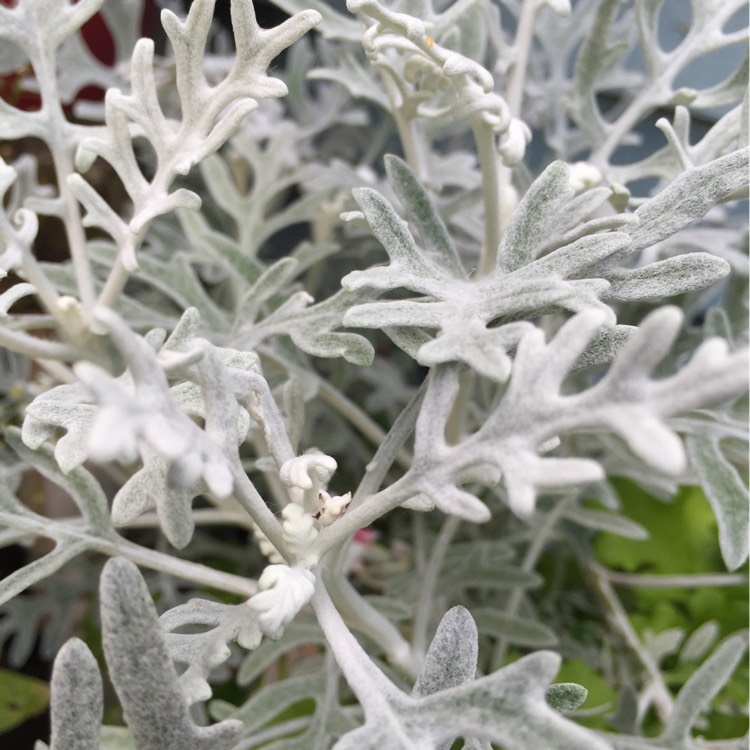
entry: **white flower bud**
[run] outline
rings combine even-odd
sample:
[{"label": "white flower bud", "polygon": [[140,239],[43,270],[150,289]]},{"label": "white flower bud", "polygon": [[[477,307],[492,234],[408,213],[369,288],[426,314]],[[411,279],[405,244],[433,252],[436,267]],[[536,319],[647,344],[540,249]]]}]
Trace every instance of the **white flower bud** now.
[{"label": "white flower bud", "polygon": [[570,166],[570,175],[569,182],[576,194],[580,193],[601,183],[603,178],[599,169],[587,162],[576,162]]},{"label": "white flower bud", "polygon": [[568,17],[571,13],[572,9],[570,0],[546,0],[546,4],[557,14],[562,17]]},{"label": "white flower bud", "polygon": [[320,492],[321,509],[318,516],[318,525],[322,527],[331,525],[336,519],[344,513],[351,500],[351,492],[347,492],[344,496],[331,496],[325,491]]},{"label": "white flower bud", "polygon": [[498,151],[502,159],[503,163],[507,166],[512,166],[520,162],[524,156],[526,146],[531,139],[531,132],[527,125],[520,119],[514,118],[511,121],[505,134],[502,138],[498,147]]},{"label": "white flower bud", "polygon": [[336,461],[331,457],[324,454],[315,452],[302,455],[287,461],[281,466],[279,473],[281,481],[289,487],[289,495],[292,501],[304,508],[306,512],[312,515],[318,512],[319,494],[335,471],[337,467]]},{"label": "white flower bud", "polygon": [[301,559],[318,534],[313,517],[305,512],[304,508],[294,503],[290,503],[282,511],[282,518],[283,537],[289,550],[297,559]]},{"label": "white flower bud", "polygon": [[248,605],[257,615],[260,628],[264,635],[274,640],[280,638],[286,625],[291,622],[302,607],[308,603],[314,592],[315,577],[309,570],[297,567],[293,568],[285,565],[270,565],[265,568],[258,582],[261,591],[248,601]]}]

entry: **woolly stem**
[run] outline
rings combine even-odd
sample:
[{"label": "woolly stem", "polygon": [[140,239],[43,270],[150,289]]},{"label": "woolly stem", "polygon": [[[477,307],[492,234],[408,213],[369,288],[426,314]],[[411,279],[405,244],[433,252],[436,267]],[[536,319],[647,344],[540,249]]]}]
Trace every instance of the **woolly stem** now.
[{"label": "woolly stem", "polygon": [[[70,127],[61,105],[54,51],[42,40],[38,40],[39,57],[33,61],[36,82],[38,82],[43,111],[50,126],[48,143],[52,157],[64,213],[62,217],[79,294],[84,307],[89,313],[93,307],[96,295],[92,271],[86,252],[86,239],[81,219],[78,203],[68,186],[67,178],[75,173],[72,150],[74,143],[70,136]],[[50,311],[55,314],[54,306]]]},{"label": "woolly stem", "polygon": [[484,276],[493,272],[496,266],[498,249],[501,237],[501,223],[500,210],[501,194],[499,164],[499,159],[495,146],[495,135],[490,124],[479,117],[472,120],[472,129],[476,145],[481,170],[484,213],[484,239],[478,269],[478,276]]}]

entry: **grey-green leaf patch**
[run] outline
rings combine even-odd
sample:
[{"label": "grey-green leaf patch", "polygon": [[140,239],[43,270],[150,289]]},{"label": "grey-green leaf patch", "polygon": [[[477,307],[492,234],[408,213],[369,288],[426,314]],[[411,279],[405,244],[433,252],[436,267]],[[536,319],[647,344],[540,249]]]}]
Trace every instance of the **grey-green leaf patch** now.
[{"label": "grey-green leaf patch", "polygon": [[546,699],[549,705],[556,710],[564,713],[569,712],[574,710],[584,703],[588,695],[586,688],[575,683],[558,683],[550,686],[546,694]]},{"label": "grey-green leaf patch", "polygon": [[691,435],[686,438],[686,444],[691,462],[696,469],[702,486],[716,516],[719,532],[719,540],[723,559],[729,571],[737,569],[748,558],[748,536],[750,528],[750,513],[747,489],[737,470],[723,455],[717,440],[697,435]]}]

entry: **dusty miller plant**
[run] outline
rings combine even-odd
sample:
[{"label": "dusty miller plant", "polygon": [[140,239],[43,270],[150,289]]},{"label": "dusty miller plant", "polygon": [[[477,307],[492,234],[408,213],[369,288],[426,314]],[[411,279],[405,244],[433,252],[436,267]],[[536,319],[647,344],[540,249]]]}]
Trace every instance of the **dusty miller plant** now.
[{"label": "dusty miller plant", "polygon": [[[30,651],[17,640],[27,623],[60,622],[43,645],[55,658],[51,702],[52,750],[127,748],[146,750],[451,748],[561,749],[734,748],[743,742],[701,740],[702,715],[744,656],[744,633],[718,643],[710,622],[683,646],[699,664],[675,693],[659,666],[670,649],[636,633],[615,588],[616,574],[595,562],[591,543],[600,530],[639,539],[645,530],[620,512],[611,477],[627,477],[664,500],[682,484],[701,485],[716,517],[721,555],[729,572],[748,558],[748,507],[742,472],[746,431],[742,408],[747,381],[745,225],[732,203],[747,194],[747,63],[706,89],[676,83],[693,62],[747,39],[741,0],[690,0],[690,21],[671,50],[659,41],[660,0],[392,0],[348,0],[348,14],[319,0],[274,0],[291,18],[272,29],[258,26],[250,0],[231,0],[231,35],[213,25],[214,0],[194,0],[185,19],[162,9],[163,49],[137,36],[142,0],[19,0],[0,7],[0,63],[5,72],[26,68],[42,103],[37,112],[0,102],[0,140],[42,142],[54,169],[53,185],[38,181],[39,148],[0,165],[0,273],[11,281],[0,295],[0,345],[6,350],[4,382],[26,378],[0,453],[0,544],[52,540],[0,584],[0,634],[19,665]],[[599,605],[601,642],[614,649],[621,701],[610,732],[587,730],[575,720],[587,686],[555,682],[561,658],[582,653],[569,620],[550,621],[536,593],[544,551],[568,546]],[[80,567],[89,575],[107,555],[98,587],[104,658],[128,727],[103,726],[102,666],[73,631],[69,598],[84,596],[63,574]],[[91,57],[77,31],[97,11],[112,31],[118,64],[109,68]],[[20,482],[34,473],[47,496],[64,494],[73,504],[54,518],[29,501]],[[40,261],[39,220],[53,223],[70,261]],[[96,167],[120,187],[120,197],[105,199],[91,175]],[[102,104],[73,102],[80,88],[92,84],[108,90]],[[628,146],[658,129],[661,145],[638,156]],[[212,699],[215,684],[232,678],[240,701]],[[694,120],[706,112],[718,113],[696,140]]]}]

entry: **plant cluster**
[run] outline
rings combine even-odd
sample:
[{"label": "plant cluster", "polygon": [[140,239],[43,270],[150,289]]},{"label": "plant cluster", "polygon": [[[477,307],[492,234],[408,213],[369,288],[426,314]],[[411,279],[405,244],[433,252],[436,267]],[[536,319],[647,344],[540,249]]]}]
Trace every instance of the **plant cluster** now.
[{"label": "plant cluster", "polygon": [[[690,0],[678,40],[665,44],[663,0],[348,0],[347,12],[319,0],[272,0],[291,17],[270,29],[259,25],[251,0],[231,0],[231,32],[214,24],[215,0],[193,0],[185,17],[175,2],[161,1],[162,39],[139,38],[144,0],[16,0],[0,4],[0,71],[39,99],[36,109],[0,99],[0,195],[0,335],[3,436],[0,446],[0,547],[24,546],[25,563],[0,581],[0,635],[10,666],[22,667],[40,633],[42,653],[52,658],[50,750],[428,750],[740,750],[747,730],[742,592],[748,555],[747,442],[747,227],[740,203],[749,185],[747,58],[709,86],[688,87],[696,67],[748,45],[745,0]],[[672,525],[665,555],[645,541],[690,502],[699,509],[701,550]],[[94,58],[79,31],[95,14],[111,32],[115,65]],[[122,716],[104,698],[103,669],[117,694]],[[78,97],[86,86],[107,90],[102,102]],[[682,610],[664,590],[685,591]],[[653,608],[644,622],[630,607]]]}]

